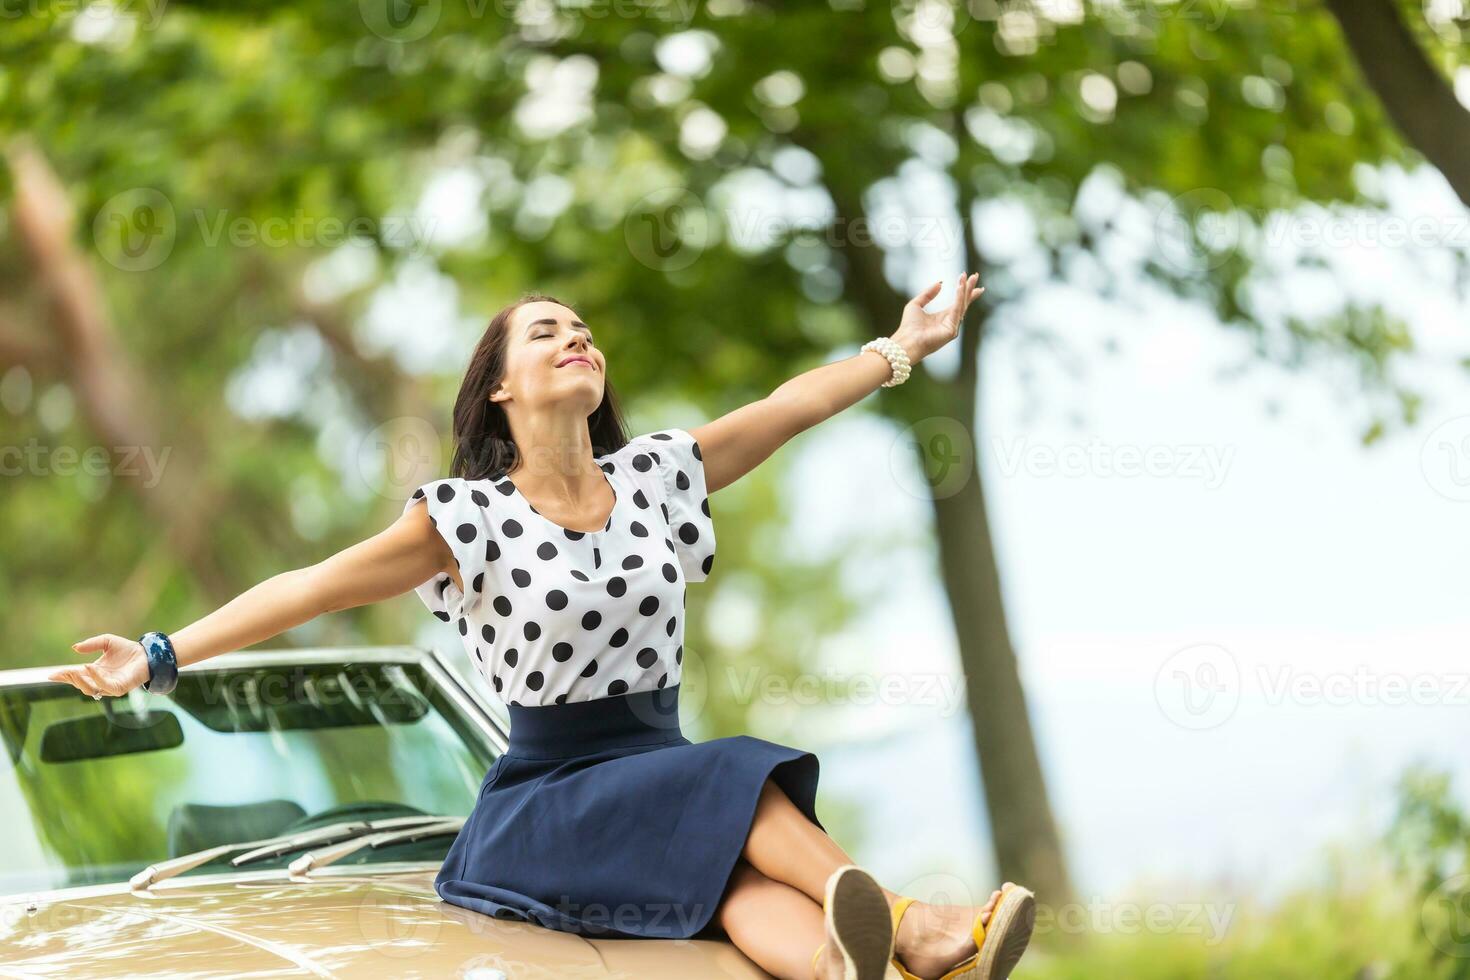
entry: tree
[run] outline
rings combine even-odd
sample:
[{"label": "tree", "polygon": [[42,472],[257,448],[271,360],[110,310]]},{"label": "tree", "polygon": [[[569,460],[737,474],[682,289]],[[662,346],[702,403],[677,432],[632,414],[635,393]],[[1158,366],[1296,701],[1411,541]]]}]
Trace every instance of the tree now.
[{"label": "tree", "polygon": [[[383,297],[411,280],[482,313],[534,286],[567,296],[591,322],[607,322],[620,386],[700,402],[711,414],[764,395],[800,367],[896,327],[901,304],[933,267],[982,269],[981,206],[1010,201],[1033,218],[1047,267],[1040,274],[996,262],[984,270],[989,292],[970,314],[955,375],[882,391],[874,407],[916,436],[916,464],[933,476],[942,443],[924,437],[932,419],[961,434],[973,459],[984,340],[1007,308],[1041,281],[1101,270],[1116,302],[1134,301],[1113,269],[1123,206],[1184,217],[1185,261],[1167,255],[1171,234],[1160,229],[1133,273],[1211,306],[1227,326],[1265,337],[1284,330],[1291,359],[1348,362],[1381,387],[1405,334],[1379,311],[1345,309],[1310,323],[1274,321],[1239,287],[1261,273],[1249,246],[1216,251],[1201,242],[1202,220],[1220,209],[1261,217],[1304,201],[1360,201],[1355,165],[1411,159],[1364,90],[1328,14],[1234,4],[1218,16],[1195,5],[1137,3],[1090,9],[1027,2],[956,4],[926,0],[782,10],[740,0],[591,10],[443,2],[379,18],[373,5],[177,2],[155,19],[139,8],[86,24],[62,10],[9,24],[0,45],[0,132],[27,134],[59,173],[80,216],[72,246],[93,253],[117,341],[152,378],[171,428],[165,438],[197,472],[190,499],[215,521],[199,553],[158,543],[169,518],[109,494],[99,512],[87,499],[32,481],[6,519],[29,527],[106,526],[106,535],[42,540],[16,592],[47,575],[64,582],[84,559],[120,594],[67,589],[44,624],[19,624],[32,643],[57,649],[79,607],[179,617],[208,597],[346,543],[379,518],[382,500],[340,493],[342,467],[325,449],[392,416],[432,417],[430,383],[446,397],[461,355],[484,319],[388,332]],[[949,593],[1001,873],[1061,902],[1071,887],[1012,647],[980,474],[933,496],[939,567]],[[83,391],[54,340],[68,329],[16,201],[0,256],[0,350],[25,362],[31,377]],[[402,235],[393,220],[443,179],[470,191],[484,220],[454,234]],[[297,404],[271,411],[232,401],[232,382],[261,363],[299,376]],[[1117,183],[1120,204],[1099,218],[1074,206],[1097,180]],[[318,260],[333,250],[358,257],[335,280]],[[11,188],[25,192],[25,151],[12,151]],[[375,629],[369,612],[320,629]],[[87,410],[83,424],[103,438],[108,410]],[[936,249],[923,236],[953,228],[954,249]],[[24,414],[68,425],[38,398]],[[326,227],[358,227],[349,249]],[[224,585],[200,573],[215,562]]]}]

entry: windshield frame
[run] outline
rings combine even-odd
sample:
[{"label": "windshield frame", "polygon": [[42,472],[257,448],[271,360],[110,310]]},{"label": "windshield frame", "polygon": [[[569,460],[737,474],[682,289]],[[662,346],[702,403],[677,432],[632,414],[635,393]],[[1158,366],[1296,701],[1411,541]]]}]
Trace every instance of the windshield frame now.
[{"label": "windshield frame", "polygon": [[[401,663],[418,665],[492,749],[496,758],[508,748],[508,722],[495,712],[490,703],[467,683],[437,647],[382,646],[374,647],[338,647],[230,652],[179,668],[181,673],[217,673],[262,666],[368,663]],[[127,892],[142,894],[162,889],[214,884],[250,879],[287,879],[305,883],[316,877],[399,875],[439,868],[441,861],[395,861],[345,865],[333,863],[304,875],[292,872],[287,868],[226,867],[219,871],[172,876],[142,889],[133,888],[128,880],[35,891],[0,894],[0,906],[22,903],[31,905],[51,901]],[[11,668],[0,672],[0,688],[59,683],[48,678],[54,667]]]}]

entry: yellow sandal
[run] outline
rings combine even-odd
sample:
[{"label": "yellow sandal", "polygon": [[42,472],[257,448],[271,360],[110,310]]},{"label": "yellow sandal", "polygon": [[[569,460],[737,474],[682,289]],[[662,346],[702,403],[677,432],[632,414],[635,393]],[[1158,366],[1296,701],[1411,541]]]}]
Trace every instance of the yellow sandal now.
[{"label": "yellow sandal", "polygon": [[[1019,886],[1012,885],[1002,889],[1002,894],[991,914],[989,929],[977,916],[971,929],[978,951],[942,975],[938,980],[1007,980],[1024,953],[1034,930],[1035,898],[1032,892]],[[900,921],[905,910],[915,900],[905,896],[894,903],[891,916],[895,946]],[[892,966],[902,980],[922,980],[905,968],[894,953]]]}]

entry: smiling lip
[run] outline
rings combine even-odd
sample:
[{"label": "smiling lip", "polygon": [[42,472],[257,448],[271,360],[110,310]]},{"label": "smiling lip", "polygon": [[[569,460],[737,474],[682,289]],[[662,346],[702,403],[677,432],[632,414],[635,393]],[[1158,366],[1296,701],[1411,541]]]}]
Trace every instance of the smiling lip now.
[{"label": "smiling lip", "polygon": [[563,367],[569,364],[577,362],[585,363],[589,366],[594,366],[591,361],[583,357],[578,356],[567,359],[556,366]]}]

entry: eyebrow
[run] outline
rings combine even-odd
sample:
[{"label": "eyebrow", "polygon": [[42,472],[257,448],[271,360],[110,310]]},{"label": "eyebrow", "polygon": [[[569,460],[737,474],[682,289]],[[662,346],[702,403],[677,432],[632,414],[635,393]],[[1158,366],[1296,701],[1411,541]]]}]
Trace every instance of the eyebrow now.
[{"label": "eyebrow", "polygon": [[[546,325],[557,326],[557,319],[548,317],[535,320],[528,324],[524,332],[529,332],[534,326]],[[590,332],[590,327],[579,320],[572,320],[571,325],[575,328],[581,329]]]}]

